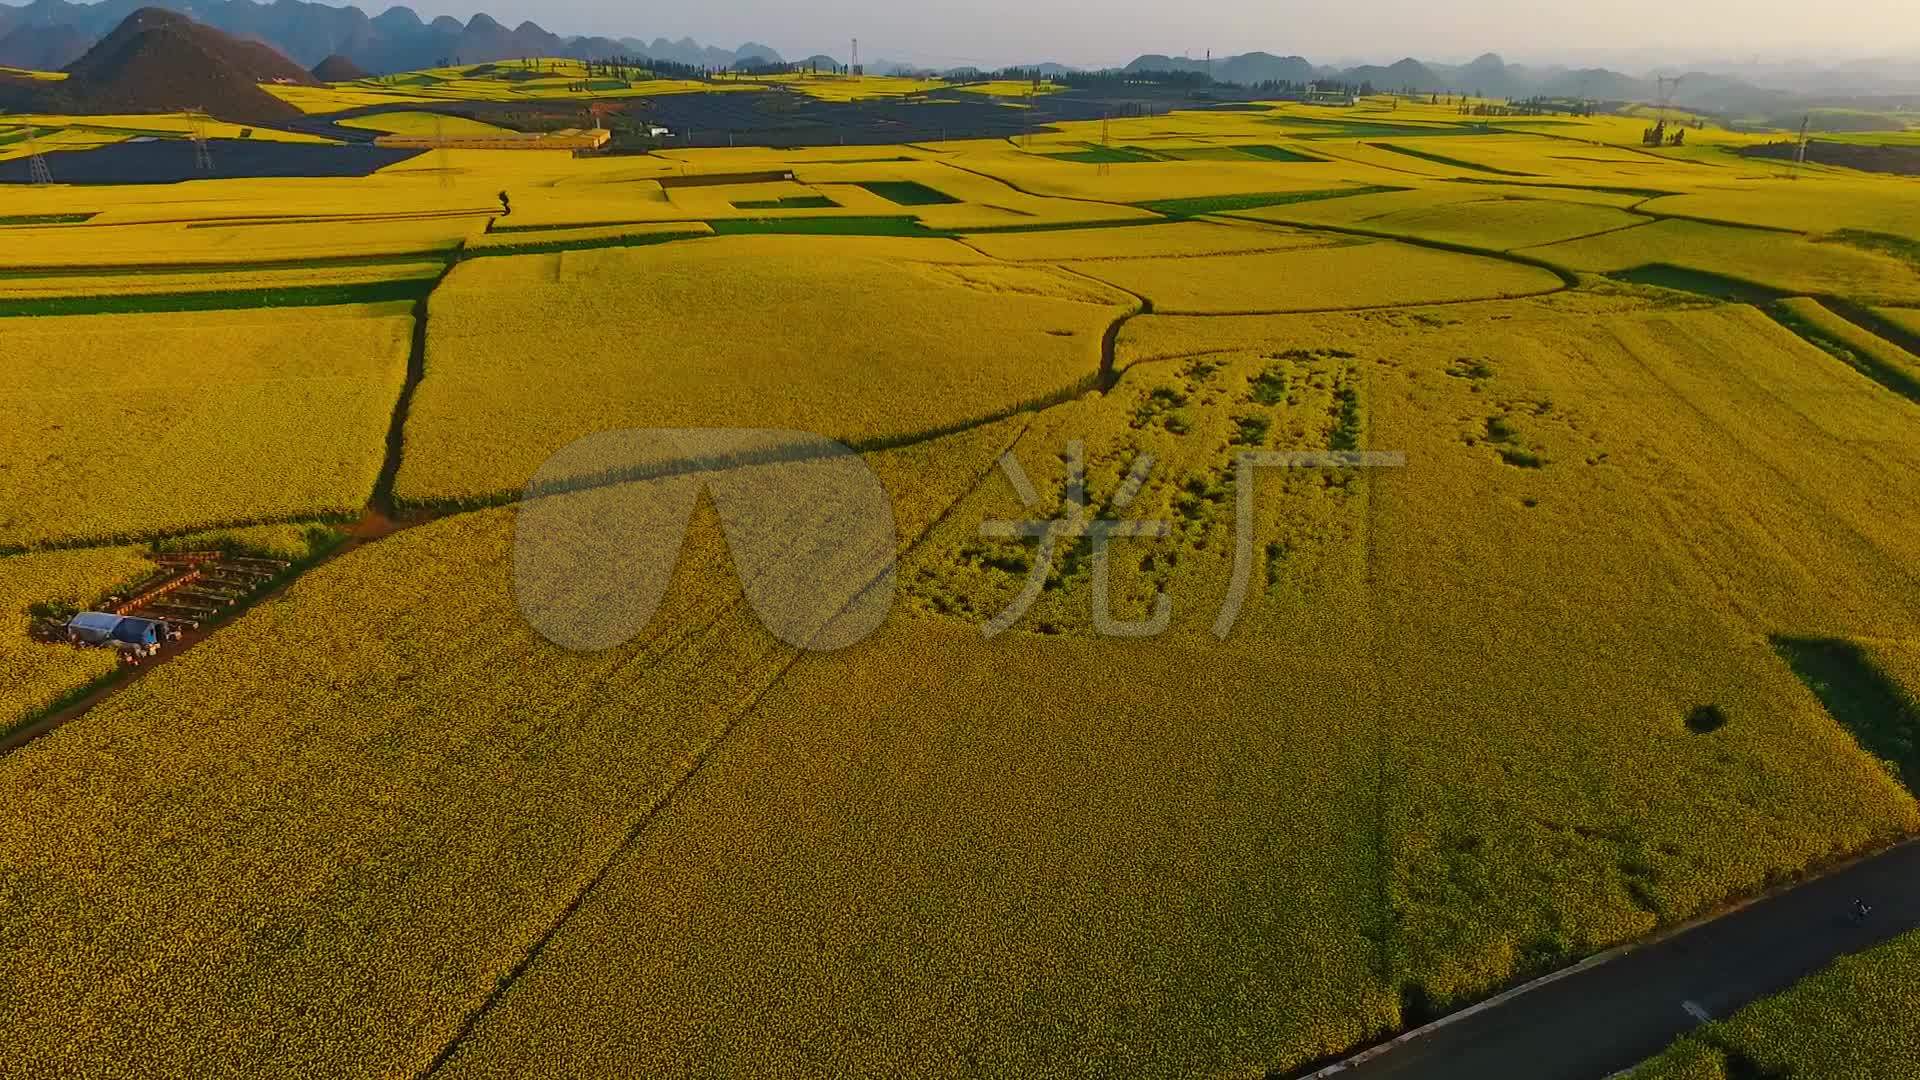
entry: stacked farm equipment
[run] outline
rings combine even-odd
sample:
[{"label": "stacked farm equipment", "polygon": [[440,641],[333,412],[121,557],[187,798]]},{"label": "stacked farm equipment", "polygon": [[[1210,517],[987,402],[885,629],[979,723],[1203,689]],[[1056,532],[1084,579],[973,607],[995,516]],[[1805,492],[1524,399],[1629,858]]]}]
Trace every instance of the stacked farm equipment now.
[{"label": "stacked farm equipment", "polygon": [[108,597],[94,610],[75,614],[63,624],[55,623],[42,628],[42,638],[59,639],[80,647],[114,647],[123,662],[136,665],[158,656],[166,645],[178,641],[263,591],[289,569],[289,562],[212,552],[157,555],[157,572],[122,595]]}]

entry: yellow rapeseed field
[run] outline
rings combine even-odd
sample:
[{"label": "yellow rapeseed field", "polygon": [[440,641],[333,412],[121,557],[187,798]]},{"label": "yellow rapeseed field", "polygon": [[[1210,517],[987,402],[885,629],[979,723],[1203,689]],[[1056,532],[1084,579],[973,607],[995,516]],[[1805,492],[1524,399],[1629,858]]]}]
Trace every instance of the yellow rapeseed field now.
[{"label": "yellow rapeseed field", "polygon": [[[539,638],[520,613],[513,582],[516,512],[501,509],[437,521],[343,555],[71,725],[0,761],[0,934],[20,961],[0,967],[0,1035],[12,1067],[33,1075],[255,1077],[260,1075],[419,1074],[668,794],[793,658],[747,611],[715,516],[697,512],[659,620],[632,642],[603,652],[570,652]],[[869,460],[894,500],[901,537],[918,536],[1018,434],[992,425],[925,447],[875,455]],[[649,496],[638,486],[561,497],[600,510]],[[56,809],[63,824],[56,844],[45,827]]]},{"label": "yellow rapeseed field", "polygon": [[289,262],[347,257],[419,254],[424,258],[448,250],[485,227],[485,216],[464,215],[397,220],[277,223],[196,224],[191,222],[114,226],[20,228],[8,231],[10,242],[0,254],[0,267],[145,267],[154,265]]},{"label": "yellow rapeseed field", "polygon": [[381,113],[338,121],[341,126],[401,135],[448,137],[485,136],[499,134],[507,129],[465,117],[425,112],[403,112]]},{"label": "yellow rapeseed field", "polygon": [[14,299],[208,293],[217,292],[432,279],[446,269],[443,262],[402,262],[360,266],[336,266],[274,270],[249,270],[234,272],[64,274],[44,277],[0,277],[0,298]]},{"label": "yellow rapeseed field", "polygon": [[1018,233],[988,233],[965,237],[967,244],[993,257],[1018,262],[1055,262],[1078,260],[1131,259],[1166,257],[1194,257],[1251,252],[1267,252],[1323,247],[1344,242],[1337,238],[1280,228],[1233,227],[1186,221],[1125,228],[1071,229]]},{"label": "yellow rapeseed field", "polygon": [[403,500],[484,499],[521,488],[548,456],[582,435],[609,429],[655,426],[784,426],[853,442],[907,437],[1083,388],[1098,373],[1102,332],[1133,301],[1080,278],[1031,268],[1018,276],[951,241],[817,237],[723,237],[661,246],[476,260],[460,265],[431,300],[426,378],[413,403],[397,490]]},{"label": "yellow rapeseed field", "polygon": [[1885,303],[1920,303],[1920,267],[1892,256],[1840,243],[1822,243],[1789,234],[1684,221],[1664,221],[1580,240],[1532,249],[1529,254],[1573,270],[1610,273],[1658,263],[1721,275],[1788,292],[1828,293]]},{"label": "yellow rapeseed field", "polygon": [[359,510],[372,492],[395,399],[403,382],[412,321],[407,305],[226,313],[63,316],[0,321],[8,377],[0,380],[0,403],[12,421],[0,432],[0,486],[0,548],[141,536],[203,527]]},{"label": "yellow rapeseed field", "polygon": [[1559,278],[1534,267],[1379,241],[1265,254],[1224,255],[1203,260],[1149,259],[1067,263],[1076,270],[1146,297],[1162,313],[1284,312],[1400,305],[1537,294],[1563,287]]}]

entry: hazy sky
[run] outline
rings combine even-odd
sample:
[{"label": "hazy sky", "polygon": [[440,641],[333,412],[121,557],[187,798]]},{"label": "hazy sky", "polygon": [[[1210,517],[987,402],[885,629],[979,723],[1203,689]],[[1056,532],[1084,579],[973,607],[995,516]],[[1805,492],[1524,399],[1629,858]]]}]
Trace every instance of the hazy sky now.
[{"label": "hazy sky", "polygon": [[[1657,51],[1695,58],[1908,55],[1920,53],[1920,3],[1915,0],[1581,0],[1202,0],[1103,0],[1098,4],[1057,0],[949,0],[939,3],[892,0],[657,0],[644,6],[605,0],[421,0],[412,5],[424,15],[488,13],[511,26],[528,18],[555,32],[694,39],[731,48],[749,39],[763,41],[795,59],[821,50],[843,58],[850,37],[859,36],[863,59],[900,59],[939,65],[1057,60],[1090,65],[1121,63],[1142,52],[1217,54],[1262,50],[1328,62],[1347,58],[1386,62],[1408,54],[1439,60],[1463,60],[1489,49],[1515,59]],[[357,0],[375,15],[388,0]]]}]

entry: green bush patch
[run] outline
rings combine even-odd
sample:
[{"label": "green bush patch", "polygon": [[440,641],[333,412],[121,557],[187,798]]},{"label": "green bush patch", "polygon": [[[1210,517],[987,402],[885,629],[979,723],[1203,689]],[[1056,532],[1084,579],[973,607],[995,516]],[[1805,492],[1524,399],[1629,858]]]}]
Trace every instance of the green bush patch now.
[{"label": "green bush patch", "polygon": [[812,195],[808,196],[794,196],[768,200],[749,200],[732,202],[733,208],[745,210],[779,210],[824,209],[838,208],[839,204],[824,196]]},{"label": "green bush patch", "polygon": [[942,192],[913,181],[873,181],[860,182],[856,186],[898,205],[907,206],[940,205],[956,204],[961,201]]},{"label": "green bush patch", "polygon": [[1307,191],[1258,193],[1149,201],[1133,204],[1141,208],[1170,216],[1185,217],[1258,209],[1277,206],[1408,190],[1402,187],[1369,185]]}]

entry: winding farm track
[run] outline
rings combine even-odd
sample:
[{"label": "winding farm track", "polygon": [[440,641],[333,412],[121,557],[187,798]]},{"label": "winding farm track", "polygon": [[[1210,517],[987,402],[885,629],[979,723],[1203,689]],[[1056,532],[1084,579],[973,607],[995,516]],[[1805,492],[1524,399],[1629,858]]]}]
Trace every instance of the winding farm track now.
[{"label": "winding farm track", "polygon": [[[1305,1076],[1304,1080],[1481,1080],[1498,1077],[1525,1077],[1529,1080],[1600,1080],[1638,1064],[1708,1019],[1724,1019],[1743,1006],[1783,990],[1835,960],[1920,928],[1920,839],[1899,846],[1765,896],[1720,915],[1605,954]],[[1848,916],[1854,899],[1865,899],[1875,910],[1863,924]]]}]

